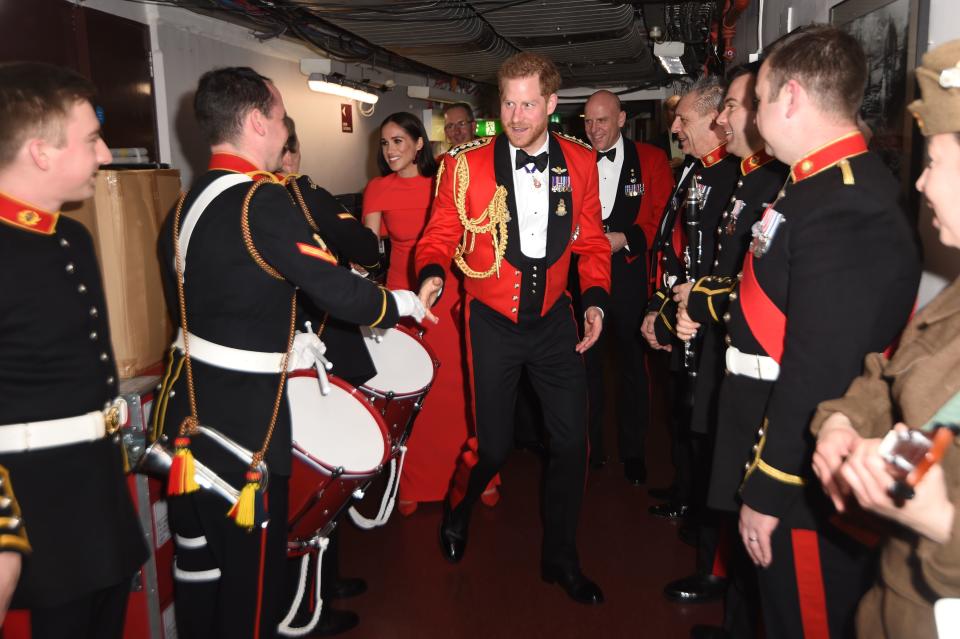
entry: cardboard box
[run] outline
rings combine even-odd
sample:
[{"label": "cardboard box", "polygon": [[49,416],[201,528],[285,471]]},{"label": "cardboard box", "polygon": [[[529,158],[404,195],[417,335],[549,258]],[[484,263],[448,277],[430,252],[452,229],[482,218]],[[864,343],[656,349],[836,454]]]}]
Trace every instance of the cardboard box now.
[{"label": "cardboard box", "polygon": [[162,290],[159,261],[157,255],[157,240],[161,226],[180,194],[180,171],[168,169],[102,170],[98,173],[95,197],[73,208],[66,208],[63,213],[82,222],[92,234],[103,277],[113,348],[120,378],[130,378],[148,370],[162,360],[172,340],[172,329]]}]

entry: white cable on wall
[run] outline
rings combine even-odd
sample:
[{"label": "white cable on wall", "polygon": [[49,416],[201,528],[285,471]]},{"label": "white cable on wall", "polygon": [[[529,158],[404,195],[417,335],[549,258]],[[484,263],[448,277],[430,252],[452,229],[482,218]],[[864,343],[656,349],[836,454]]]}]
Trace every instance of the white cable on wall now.
[{"label": "white cable on wall", "polygon": [[757,36],[758,40],[757,45],[757,54],[761,53],[763,49],[762,40],[763,18],[763,12],[764,0],[759,0],[758,11],[758,21]]}]

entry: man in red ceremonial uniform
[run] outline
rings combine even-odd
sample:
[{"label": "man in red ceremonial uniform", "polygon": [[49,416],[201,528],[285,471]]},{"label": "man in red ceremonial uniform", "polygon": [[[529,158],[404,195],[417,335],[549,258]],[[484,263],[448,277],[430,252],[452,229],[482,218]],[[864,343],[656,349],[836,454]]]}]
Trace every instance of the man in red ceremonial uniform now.
[{"label": "man in red ceremonial uniform", "polygon": [[[595,156],[590,147],[569,137],[547,133],[548,117],[556,107],[560,76],[552,62],[543,56],[523,52],[507,60],[498,72],[504,135],[478,140],[453,149],[444,159],[432,217],[417,248],[416,264],[421,280],[420,299],[429,307],[440,295],[445,271],[453,259],[465,274],[468,359],[474,390],[478,454],[464,457],[447,502],[439,534],[444,557],[459,562],[466,548],[471,508],[513,447],[513,419],[519,375],[525,369],[544,409],[545,427],[550,437],[550,452],[544,496],[545,524],[542,552],[542,576],[546,582],[559,583],[571,598],[584,604],[603,602],[601,589],[582,574],[577,556],[576,535],[587,462],[585,371],[581,356],[599,338],[610,281],[610,244],[602,233]],[[583,303],[586,308],[584,338],[580,342],[566,289],[571,253],[578,254]]]},{"label": "man in red ceremonial uniform", "polygon": [[756,432],[755,446],[744,442],[739,527],[742,542],[758,571],[764,626],[769,637],[842,637],[851,635],[855,605],[870,582],[874,555],[836,525],[836,516],[810,469],[814,443],[808,427],[818,402],[841,395],[861,371],[865,354],[888,348],[903,327],[911,310],[919,277],[918,254],[906,216],[897,204],[899,185],[878,156],[870,152],[855,122],[866,80],[866,60],[860,45],[849,35],[832,27],[815,26],[792,33],[772,46],[756,80],[757,124],[769,150],[791,169],[789,181],[755,226],[737,289],[730,296],[725,376],[720,399],[721,429]]},{"label": "man in red ceremonial uniform", "polygon": [[111,160],[93,106],[94,86],[73,71],[44,64],[23,62],[0,65],[0,239],[0,625],[8,603],[31,611],[31,634],[34,639],[89,637],[116,639],[122,637],[131,579],[148,554],[125,480],[122,451],[114,435],[121,421],[116,365],[113,357],[103,285],[90,234],[80,223],[58,213],[63,204],[93,197],[98,166]]},{"label": "man in red ceremonial uniform", "polygon": [[[616,390],[619,459],[623,463],[625,479],[637,485],[646,481],[645,438],[649,416],[649,389],[639,329],[647,301],[647,273],[648,251],[656,234],[659,219],[667,204],[674,184],[673,175],[665,153],[655,146],[628,140],[620,132],[627,118],[618,96],[603,89],[591,95],[584,108],[584,122],[587,136],[596,151],[603,230],[610,244],[611,258],[611,292],[609,308],[605,318],[608,326],[596,347],[585,353],[589,391],[590,420],[589,424],[591,464],[596,468],[606,461],[602,436],[604,406],[603,363],[604,343],[611,332],[615,336],[618,367]],[[573,268],[571,278],[577,275]]]},{"label": "man in red ceremonial uniform", "polygon": [[[168,487],[171,526],[177,551],[174,569],[178,637],[199,638],[274,637],[281,619],[280,598],[284,585],[292,430],[284,383],[295,328],[304,326],[295,313],[300,295],[334,317],[360,325],[391,327],[403,315],[423,316],[419,300],[411,291],[388,291],[342,268],[275,175],[288,137],[283,100],[273,83],[246,66],[211,70],[201,77],[193,104],[197,119],[211,146],[210,170],[199,176],[161,232],[160,245],[166,296],[180,327],[154,411],[157,425],[178,447]],[[190,486],[184,460],[192,457],[210,468],[234,488],[244,490],[234,509],[217,494]],[[212,439],[190,428],[195,419],[202,427],[212,427],[265,462],[267,478]]]}]

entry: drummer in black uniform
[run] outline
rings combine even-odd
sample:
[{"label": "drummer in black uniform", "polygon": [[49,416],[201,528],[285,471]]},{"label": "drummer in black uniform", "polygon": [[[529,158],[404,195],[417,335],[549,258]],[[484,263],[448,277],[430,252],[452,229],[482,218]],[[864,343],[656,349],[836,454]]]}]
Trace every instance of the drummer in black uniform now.
[{"label": "drummer in black uniform", "polygon": [[[358,274],[378,268],[380,258],[378,237],[365,227],[328,191],[314,182],[309,176],[300,174],[301,148],[294,121],[289,116],[284,119],[288,134],[281,161],[281,171],[278,176],[306,217],[310,226],[323,240],[327,247],[337,258],[338,264],[345,269],[358,269]],[[317,331],[326,348],[325,356],[333,366],[331,372],[356,388],[376,375],[377,371],[358,326],[330,316],[308,298],[300,301],[299,324],[310,321],[312,330]],[[321,598],[321,615],[315,631],[322,636],[336,635],[354,627],[360,622],[356,612],[331,608],[330,600],[347,598],[363,594],[368,587],[362,578],[342,578],[339,571],[339,545],[340,527],[338,526],[328,535],[329,543],[322,559],[321,592],[315,594]],[[299,582],[299,560],[296,565],[287,578]],[[308,606],[301,604],[302,609],[317,604],[314,600]]]},{"label": "drummer in black uniform", "polygon": [[728,154],[725,134],[715,122],[723,103],[724,87],[716,76],[706,76],[690,86],[678,104],[673,128],[688,159],[665,211],[652,246],[651,270],[657,273],[657,289],[649,301],[641,327],[642,334],[653,349],[672,349],[670,359],[671,379],[668,385],[671,410],[670,424],[672,453],[676,474],[673,494],[667,502],[651,507],[650,512],[657,516],[672,518],[684,517],[694,502],[694,455],[699,436],[691,434],[690,427],[692,390],[687,372],[684,368],[682,343],[674,336],[677,304],[672,299],[672,287],[686,280],[686,270],[683,260],[685,242],[683,210],[688,190],[696,177],[700,184],[702,244],[703,268],[707,267],[714,253],[715,233],[736,183],[740,159]]},{"label": "drummer in black uniform", "polygon": [[[790,169],[766,152],[755,121],[755,83],[759,62],[735,67],[729,74],[723,109],[716,122],[727,135],[727,150],[741,158],[736,188],[716,230],[717,242],[710,270],[694,284],[685,283],[674,288],[674,298],[679,304],[677,335],[687,340],[698,328],[702,339],[691,429],[707,436],[713,459],[729,457],[728,447],[738,441],[719,428],[717,421],[717,402],[724,369],[725,335],[724,317],[733,279],[740,270],[749,245],[751,228],[784,185]],[[698,532],[697,573],[668,585],[667,590],[676,600],[701,602],[719,580],[717,573],[725,572],[732,587],[726,595],[726,628],[734,637],[753,635],[751,608],[756,601],[753,571],[739,544],[729,544],[738,538],[735,513],[739,510],[735,486],[718,473],[709,476],[707,502],[712,514]],[[733,556],[719,550],[734,547]],[[723,467],[723,461],[716,462],[717,470]],[[711,463],[709,453],[704,463]],[[722,537],[726,543],[717,543]]]},{"label": "drummer in black uniform", "polygon": [[819,401],[841,395],[861,369],[865,353],[885,350],[894,341],[910,313],[919,280],[918,254],[906,216],[898,205],[898,183],[876,154],[870,152],[855,122],[866,80],[866,61],[861,47],[850,35],[831,27],[813,26],[788,35],[771,48],[757,78],[757,124],[767,146],[778,159],[791,166],[790,180],[756,225],[748,253],[728,310],[726,368],[719,405],[720,430],[728,440],[716,456],[713,476],[723,500],[741,478],[739,531],[743,545],[758,569],[764,626],[769,637],[846,636],[852,629],[854,606],[866,589],[874,556],[833,524],[833,512],[811,472],[812,441],[808,425]]},{"label": "drummer in black uniform", "polygon": [[94,86],[72,71],[38,63],[0,64],[0,239],[0,466],[0,599],[0,624],[14,584],[13,608],[30,608],[33,638],[99,637],[121,638],[131,578],[148,555],[126,484],[121,450],[113,435],[123,418],[120,405],[114,404],[118,389],[103,287],[91,237],[81,224],[58,213],[63,204],[92,197],[98,165],[111,159],[92,105]]},{"label": "drummer in black uniform", "polygon": [[[390,327],[402,316],[424,317],[422,308],[411,292],[386,290],[339,267],[332,253],[270,170],[277,170],[287,136],[283,101],[274,84],[247,67],[217,69],[202,75],[194,101],[195,114],[212,147],[209,171],[198,178],[161,233],[160,244],[167,297],[181,327],[155,409],[162,429],[178,447],[168,486],[171,521],[177,548],[175,567],[177,624],[180,637],[274,637],[280,617],[287,527],[287,482],[291,469],[291,432],[288,407],[283,391],[289,351],[293,342],[298,297],[308,298],[335,317],[362,325]],[[189,468],[195,458],[236,488],[244,487],[233,509],[219,496],[191,485]],[[193,426],[212,427],[259,458],[243,462]],[[261,456],[269,471],[267,477],[255,466]]]}]

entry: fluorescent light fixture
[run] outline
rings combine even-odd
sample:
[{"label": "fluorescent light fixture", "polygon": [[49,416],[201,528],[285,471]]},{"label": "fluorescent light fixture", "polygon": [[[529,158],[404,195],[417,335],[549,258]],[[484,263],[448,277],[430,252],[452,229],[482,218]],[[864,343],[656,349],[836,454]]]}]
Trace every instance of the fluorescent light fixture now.
[{"label": "fluorescent light fixture", "polygon": [[311,73],[308,80],[308,86],[310,90],[351,99],[370,104],[375,104],[379,101],[379,96],[373,93],[355,88],[346,84],[335,82],[331,82],[327,77],[322,74],[316,73]]},{"label": "fluorescent light fixture", "polygon": [[675,75],[682,75],[686,73],[685,69],[679,57],[674,57],[658,56],[659,61],[668,74]]},{"label": "fluorescent light fixture", "polygon": [[681,58],[684,52],[684,42],[669,41],[654,45],[653,52],[667,73],[674,75],[681,75],[687,73],[682,63]]}]

